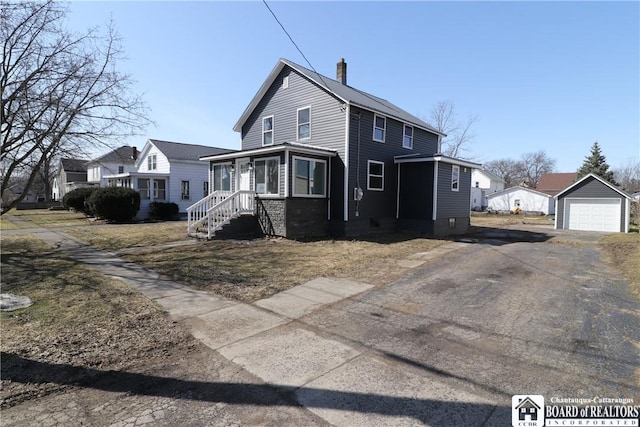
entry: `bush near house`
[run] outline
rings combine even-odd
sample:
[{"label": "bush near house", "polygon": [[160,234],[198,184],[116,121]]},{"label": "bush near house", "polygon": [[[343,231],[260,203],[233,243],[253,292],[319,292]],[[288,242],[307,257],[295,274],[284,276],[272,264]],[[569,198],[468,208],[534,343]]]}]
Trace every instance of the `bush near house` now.
[{"label": "bush near house", "polygon": [[130,188],[118,187],[107,187],[98,189],[89,197],[88,202],[89,207],[96,216],[105,219],[115,221],[130,221],[135,217],[140,207],[140,196],[138,192]]},{"label": "bush near house", "polygon": [[153,219],[166,220],[177,219],[179,211],[179,206],[175,203],[155,202],[151,202],[150,207],[149,216]]},{"label": "bush near house", "polygon": [[90,197],[98,188],[94,187],[88,187],[86,188],[79,188],[75,189],[64,195],[62,201],[65,208],[70,209],[74,209],[75,211],[84,213],[87,215],[92,215],[93,213],[90,208],[88,204],[88,200]]}]

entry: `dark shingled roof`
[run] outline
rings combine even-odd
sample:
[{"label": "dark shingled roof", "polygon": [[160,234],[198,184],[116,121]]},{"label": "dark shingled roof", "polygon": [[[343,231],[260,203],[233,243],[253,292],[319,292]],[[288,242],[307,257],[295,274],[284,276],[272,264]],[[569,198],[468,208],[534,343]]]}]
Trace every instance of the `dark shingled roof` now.
[{"label": "dark shingled roof", "polygon": [[536,190],[547,194],[554,195],[568,187],[577,180],[577,173],[573,172],[571,173],[550,173],[542,174],[538,183]]},{"label": "dark shingled roof", "polygon": [[87,172],[87,165],[88,161],[87,160],[68,158],[61,158],[61,162],[63,170],[67,172]]},{"label": "dark shingled roof", "polygon": [[133,153],[134,147],[126,145],[128,146],[123,146],[105,154],[91,161],[91,162],[102,163],[112,163],[129,164],[133,165],[135,161],[133,158]]},{"label": "dark shingled roof", "polygon": [[225,149],[223,148],[181,143],[150,139],[149,141],[153,144],[170,160],[198,160],[202,157],[210,155],[227,154],[238,150]]}]

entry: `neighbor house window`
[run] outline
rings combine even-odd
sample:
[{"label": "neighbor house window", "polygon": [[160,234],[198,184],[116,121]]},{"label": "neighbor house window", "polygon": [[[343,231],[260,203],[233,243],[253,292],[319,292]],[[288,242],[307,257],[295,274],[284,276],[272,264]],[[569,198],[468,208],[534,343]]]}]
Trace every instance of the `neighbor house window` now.
[{"label": "neighbor house window", "polygon": [[270,158],[272,159],[257,160],[254,162],[255,174],[255,183],[256,193],[270,195],[279,195],[279,158]]},{"label": "neighbor house window", "polygon": [[380,191],[384,190],[384,163],[378,161],[368,160],[367,190],[373,190]]},{"label": "neighbor house window", "polygon": [[150,180],[145,178],[138,178],[138,182],[137,187],[138,185],[138,191],[140,195],[141,199],[150,199],[150,186],[149,184]]},{"label": "neighbor house window", "polygon": [[156,170],[157,168],[157,157],[155,154],[153,155],[148,156],[148,170]]},{"label": "neighbor house window", "polygon": [[408,149],[412,149],[413,147],[413,136],[414,128],[410,126],[406,125],[404,125],[403,136],[403,147]]},{"label": "neighbor house window", "polygon": [[294,196],[326,196],[326,162],[321,160],[294,157]]},{"label": "neighbor house window", "polygon": [[274,121],[273,116],[269,116],[262,119],[262,145],[264,146],[273,144],[273,123]]},{"label": "neighbor house window", "polygon": [[158,179],[153,181],[153,189],[154,199],[165,200],[166,196],[166,184],[165,180],[161,179]]},{"label": "neighbor house window", "polygon": [[189,200],[190,196],[190,182],[188,181],[181,181],[181,199],[184,200]]},{"label": "neighbor house window", "polygon": [[208,181],[204,181],[203,184],[203,197],[207,197],[209,193],[209,183]]},{"label": "neighbor house window", "polygon": [[459,191],[460,168],[460,166],[456,165],[452,165],[452,173],[451,190],[454,191]]},{"label": "neighbor house window", "polygon": [[213,191],[231,191],[231,164],[218,164],[213,166]]},{"label": "neighbor house window", "polygon": [[118,174],[120,174],[124,173],[124,166],[118,166]]},{"label": "neighbor house window", "polygon": [[284,76],[286,77],[283,77],[282,87],[283,89],[287,89],[289,86],[289,76]]},{"label": "neighbor house window", "polygon": [[298,110],[297,113],[297,130],[298,128],[297,139],[299,140],[306,139],[310,138],[310,107],[306,107]]},{"label": "neighbor house window", "polygon": [[386,125],[386,118],[378,115],[374,115],[374,119],[373,138],[374,141],[383,142],[385,141]]}]

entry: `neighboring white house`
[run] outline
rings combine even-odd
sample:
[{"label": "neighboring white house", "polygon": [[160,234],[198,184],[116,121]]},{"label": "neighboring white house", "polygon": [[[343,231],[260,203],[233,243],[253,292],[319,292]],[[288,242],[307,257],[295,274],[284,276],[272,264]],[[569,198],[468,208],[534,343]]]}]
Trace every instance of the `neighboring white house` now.
[{"label": "neighboring white house", "polygon": [[138,156],[137,147],[123,146],[119,148],[90,161],[87,164],[87,182],[97,184],[101,187],[106,187],[108,184],[107,176],[109,176],[131,172],[136,170],[135,162]]},{"label": "neighboring white house", "polygon": [[138,191],[141,196],[141,204],[138,219],[148,218],[149,212],[149,207],[152,202],[172,202],[178,204],[180,213],[186,212],[186,208],[209,193],[209,162],[199,161],[200,157],[227,153],[235,150],[230,150],[207,146],[180,143],[149,139],[139,154],[131,171],[103,176],[108,185],[132,188]]},{"label": "neighboring white house", "polygon": [[489,171],[481,169],[473,169],[471,177],[471,198],[470,203],[471,210],[483,210],[488,206],[487,195],[504,190],[504,180]]},{"label": "neighboring white house", "polygon": [[58,171],[53,181],[52,188],[52,200],[57,201],[61,201],[65,194],[77,188],[92,186],[87,181],[87,160],[68,158],[61,158],[58,167]]},{"label": "neighboring white house", "polygon": [[487,209],[497,211],[512,211],[517,208],[526,212],[539,212],[546,215],[555,214],[555,201],[553,197],[535,190],[528,188],[517,186],[487,195],[488,205]]}]

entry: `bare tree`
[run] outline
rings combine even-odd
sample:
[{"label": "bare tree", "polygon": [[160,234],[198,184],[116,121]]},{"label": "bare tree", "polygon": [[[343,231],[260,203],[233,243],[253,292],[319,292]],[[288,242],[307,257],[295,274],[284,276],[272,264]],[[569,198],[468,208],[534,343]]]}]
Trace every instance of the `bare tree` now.
[{"label": "bare tree", "polygon": [[478,116],[470,116],[464,121],[458,120],[453,101],[445,100],[437,103],[430,112],[430,116],[427,120],[428,124],[437,130],[447,135],[443,140],[441,150],[444,155],[451,157],[470,157],[463,154],[470,152],[469,147],[473,142],[475,135],[472,130],[473,124],[478,121]]},{"label": "bare tree", "polygon": [[615,181],[619,183],[622,189],[632,193],[635,192],[640,191],[640,161],[635,159],[629,158],[624,164],[618,167],[613,170]]},{"label": "bare tree", "polygon": [[[95,28],[78,35],[70,33],[63,24],[67,11],[60,3],[49,0],[45,2],[0,2],[0,38],[2,45],[2,57],[0,81],[1,121],[1,143],[0,160],[3,173],[0,193],[7,189],[13,175],[20,174],[28,176],[25,193],[56,155],[85,156],[100,146],[111,146],[124,137],[140,133],[149,123],[147,109],[140,96],[133,93],[131,89],[133,82],[130,76],[117,71],[116,65],[123,55],[119,39],[112,25],[108,25],[103,35]],[[1,208],[3,214],[23,199],[19,197]]]},{"label": "bare tree", "polygon": [[542,174],[548,173],[553,171],[555,167],[555,160],[548,156],[545,151],[541,150],[540,151],[529,153],[522,155],[520,163],[521,164],[521,168],[524,173],[523,180],[529,187],[536,188]]},{"label": "bare tree", "polygon": [[506,188],[522,184],[524,179],[524,173],[521,162],[511,159],[504,158],[506,159],[500,159],[484,163],[483,168],[496,175],[505,181],[505,186]]}]

